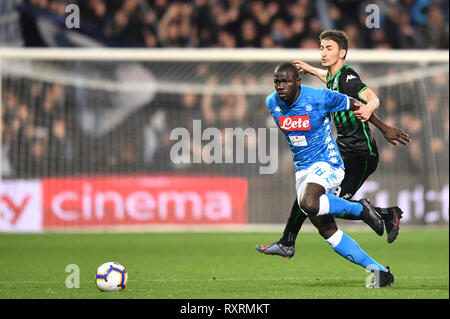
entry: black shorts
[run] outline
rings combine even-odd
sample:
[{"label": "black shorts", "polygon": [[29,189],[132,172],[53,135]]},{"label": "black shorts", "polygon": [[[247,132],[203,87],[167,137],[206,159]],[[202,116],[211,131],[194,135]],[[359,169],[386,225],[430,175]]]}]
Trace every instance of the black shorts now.
[{"label": "black shorts", "polygon": [[376,169],[379,161],[379,157],[371,155],[369,156],[357,156],[347,157],[343,158],[345,169],[345,176],[343,180],[340,185],[340,190],[339,197],[346,199],[351,199],[356,192],[361,186],[364,182]]}]

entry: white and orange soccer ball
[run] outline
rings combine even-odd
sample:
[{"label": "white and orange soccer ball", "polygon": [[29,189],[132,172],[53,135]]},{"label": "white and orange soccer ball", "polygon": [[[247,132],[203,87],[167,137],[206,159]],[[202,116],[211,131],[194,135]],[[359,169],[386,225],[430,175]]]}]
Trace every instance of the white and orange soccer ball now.
[{"label": "white and orange soccer ball", "polygon": [[98,267],[96,272],[96,276],[95,278],[97,287],[102,291],[121,291],[125,289],[127,283],[128,277],[127,271],[124,266],[116,262],[107,262]]}]

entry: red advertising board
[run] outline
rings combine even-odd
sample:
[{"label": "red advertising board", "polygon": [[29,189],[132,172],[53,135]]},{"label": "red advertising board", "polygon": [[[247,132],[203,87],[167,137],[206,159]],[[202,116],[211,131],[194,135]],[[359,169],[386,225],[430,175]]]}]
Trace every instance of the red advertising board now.
[{"label": "red advertising board", "polygon": [[2,180],[0,187],[1,194],[0,209],[0,232],[40,232],[42,229],[41,196],[40,180]]},{"label": "red advertising board", "polygon": [[216,224],[247,223],[246,205],[248,186],[246,179],[236,178],[169,177],[127,176],[120,176],[108,177],[102,177],[43,179],[42,186],[43,228],[66,226],[103,226],[126,225],[165,224]]}]

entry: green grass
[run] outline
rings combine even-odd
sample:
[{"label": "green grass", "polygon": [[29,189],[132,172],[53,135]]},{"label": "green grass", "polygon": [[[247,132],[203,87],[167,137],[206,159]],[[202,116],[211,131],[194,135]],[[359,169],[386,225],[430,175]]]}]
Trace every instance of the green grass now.
[{"label": "green grass", "polygon": [[[375,289],[365,289],[365,279],[369,274],[362,268],[337,255],[318,234],[305,232],[300,235],[297,244],[295,257],[290,260],[258,254],[253,247],[257,244],[265,244],[278,239],[280,234],[255,232],[235,233],[130,233],[84,234],[0,234],[0,298],[82,298],[140,298],[163,299],[305,299],[328,298],[449,298],[449,230],[402,230],[398,240],[390,245],[382,238],[370,232],[348,232],[374,259],[385,265],[390,265],[395,277],[395,284],[389,288]],[[128,287],[122,292],[102,293],[95,287],[94,276],[97,266],[108,261],[118,261],[127,268],[129,275]],[[65,282],[68,275],[65,271],[68,264],[77,264],[80,269],[80,288],[67,289]]]}]

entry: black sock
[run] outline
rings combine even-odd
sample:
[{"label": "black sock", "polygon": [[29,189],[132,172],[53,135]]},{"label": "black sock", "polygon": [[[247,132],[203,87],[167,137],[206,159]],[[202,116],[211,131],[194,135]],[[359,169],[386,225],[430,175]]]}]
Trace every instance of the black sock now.
[{"label": "black sock", "polygon": [[291,246],[295,244],[296,238],[300,230],[302,225],[308,216],[302,212],[300,208],[296,199],[291,209],[291,213],[287,223],[284,231],[283,236],[279,241],[282,245]]}]

